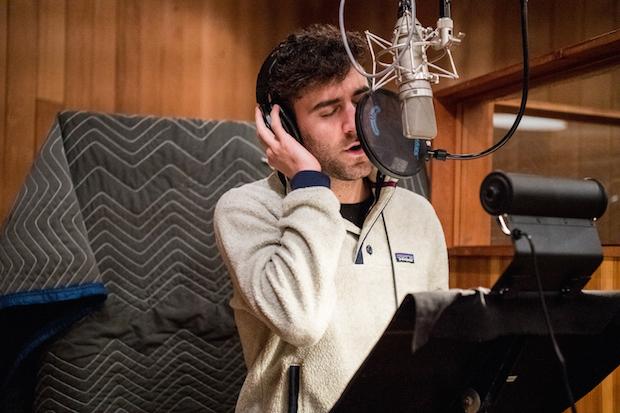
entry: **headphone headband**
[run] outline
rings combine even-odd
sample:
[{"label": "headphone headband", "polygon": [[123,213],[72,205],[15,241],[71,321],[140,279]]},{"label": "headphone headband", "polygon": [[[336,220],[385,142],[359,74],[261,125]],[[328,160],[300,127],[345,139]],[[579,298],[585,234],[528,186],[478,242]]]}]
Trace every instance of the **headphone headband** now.
[{"label": "headphone headband", "polygon": [[271,121],[270,114],[273,107],[277,103],[280,107],[280,116],[281,122],[285,130],[298,141],[302,142],[293,111],[289,104],[271,91],[271,78],[274,67],[278,64],[277,58],[277,54],[282,44],[273,49],[262,64],[257,77],[256,86],[256,101],[262,113],[264,122],[271,130]]},{"label": "headphone headband", "polygon": [[277,47],[269,54],[261,66],[257,77],[256,86],[256,101],[259,105],[263,105],[271,103],[270,92],[270,80],[272,71],[276,63],[276,53],[280,47]]}]

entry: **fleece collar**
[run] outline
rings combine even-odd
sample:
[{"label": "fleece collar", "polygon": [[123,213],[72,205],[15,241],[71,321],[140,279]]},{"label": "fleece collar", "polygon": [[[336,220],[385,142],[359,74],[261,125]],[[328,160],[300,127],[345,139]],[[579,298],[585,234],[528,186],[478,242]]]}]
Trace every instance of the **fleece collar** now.
[{"label": "fleece collar", "polygon": [[[375,196],[375,201],[368,214],[364,222],[363,226],[359,232],[359,236],[357,244],[352,260],[355,262],[360,250],[361,249],[368,234],[377,222],[383,211],[396,190],[397,180],[390,177],[380,177],[378,170],[374,175],[376,179],[372,180],[372,189]],[[380,185],[376,185],[378,181]]]}]

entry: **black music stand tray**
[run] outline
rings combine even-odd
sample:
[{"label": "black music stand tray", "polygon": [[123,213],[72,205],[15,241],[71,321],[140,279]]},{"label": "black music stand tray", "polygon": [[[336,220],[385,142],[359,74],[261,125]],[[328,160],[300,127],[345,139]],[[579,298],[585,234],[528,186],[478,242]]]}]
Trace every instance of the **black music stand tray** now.
[{"label": "black music stand tray", "polygon": [[[443,413],[464,412],[463,399],[479,397],[481,403],[480,412],[530,412],[559,413],[569,407],[559,365],[554,354],[541,310],[539,297],[533,292],[523,292],[511,298],[478,290],[463,291],[452,290],[447,292],[417,293],[406,297],[387,329],[347,387],[330,413],[391,412]],[[566,361],[570,384],[576,401],[590,391],[620,364],[620,292],[591,291],[568,295],[550,294],[547,301],[557,339]]]}]

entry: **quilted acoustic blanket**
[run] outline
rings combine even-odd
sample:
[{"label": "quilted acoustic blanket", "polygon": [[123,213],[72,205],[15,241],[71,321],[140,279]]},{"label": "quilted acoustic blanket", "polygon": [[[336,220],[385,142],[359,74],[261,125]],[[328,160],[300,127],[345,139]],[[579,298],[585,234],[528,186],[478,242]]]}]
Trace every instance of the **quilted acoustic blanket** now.
[{"label": "quilted acoustic blanket", "polygon": [[226,271],[217,253],[212,228],[212,213],[215,202],[228,188],[264,177],[269,171],[256,140],[253,124],[68,112],[59,115],[0,234],[0,327],[4,332],[0,362],[0,411],[145,412],[232,411],[245,374],[242,354],[228,302],[231,288]]}]

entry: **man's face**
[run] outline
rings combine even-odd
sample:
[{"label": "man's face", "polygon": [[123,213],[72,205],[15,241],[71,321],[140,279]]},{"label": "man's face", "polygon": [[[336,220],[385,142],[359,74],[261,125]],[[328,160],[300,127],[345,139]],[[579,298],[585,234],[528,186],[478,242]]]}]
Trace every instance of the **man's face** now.
[{"label": "man's face", "polygon": [[355,110],[357,102],[368,89],[367,83],[364,77],[352,68],[344,79],[339,82],[335,81],[327,84],[311,88],[295,101],[293,106],[295,111],[297,123],[302,136],[304,146],[315,156],[321,165],[323,172],[333,178],[348,181],[355,180],[368,176],[372,169],[372,165],[361,147],[357,136],[355,124]]}]

